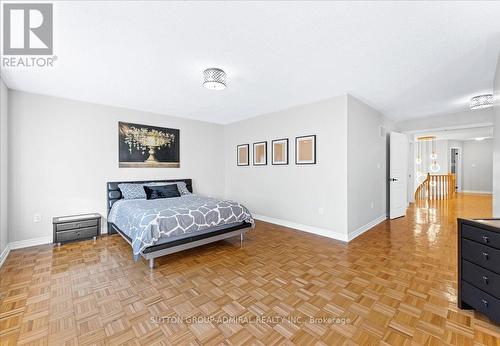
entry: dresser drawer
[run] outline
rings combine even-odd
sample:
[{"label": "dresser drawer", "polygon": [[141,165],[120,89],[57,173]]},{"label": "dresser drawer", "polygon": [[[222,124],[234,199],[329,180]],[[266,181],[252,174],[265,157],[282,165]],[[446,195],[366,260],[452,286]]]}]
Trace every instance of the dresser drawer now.
[{"label": "dresser drawer", "polygon": [[500,297],[500,275],[493,272],[485,269],[472,263],[462,259],[462,279],[488,293],[496,297]]},{"label": "dresser drawer", "polygon": [[462,257],[468,261],[495,272],[499,274],[500,268],[500,250],[471,241],[466,239],[462,239]]},{"label": "dresser drawer", "polygon": [[85,228],[95,226],[99,225],[98,224],[98,219],[93,219],[91,220],[79,221],[64,223],[56,224],[56,231],[63,231],[73,229]]},{"label": "dresser drawer", "polygon": [[500,249],[500,233],[496,233],[476,227],[465,224],[462,224],[462,237],[465,238],[499,249]]},{"label": "dresser drawer", "polygon": [[77,229],[66,231],[57,232],[56,235],[56,242],[61,243],[59,242],[64,242],[83,239],[90,238],[94,237],[98,235],[98,228],[99,227],[96,226],[92,227]]},{"label": "dresser drawer", "polygon": [[466,282],[462,282],[462,300],[476,310],[481,312],[488,316],[491,319],[497,322],[500,322],[500,300],[473,286]]}]

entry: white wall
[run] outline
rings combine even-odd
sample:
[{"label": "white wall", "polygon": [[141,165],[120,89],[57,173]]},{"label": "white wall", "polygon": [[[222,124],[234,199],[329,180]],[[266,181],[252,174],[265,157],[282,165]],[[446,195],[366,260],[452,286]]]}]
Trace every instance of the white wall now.
[{"label": "white wall", "polygon": [[492,193],[493,174],[493,139],[486,139],[482,141],[464,141],[463,144],[463,165],[462,163],[463,173],[462,186],[464,192],[475,192]]},{"label": "white wall", "polygon": [[3,81],[0,78],[0,255],[4,251],[8,242],[8,207],[7,192],[8,188],[7,173],[7,154],[8,132],[8,90]]},{"label": "white wall", "polygon": [[[224,184],[224,128],[220,125],[156,114],[80,102],[16,91],[9,91],[9,194],[9,242],[52,236],[52,217],[78,213],[98,212],[106,216],[106,181],[179,178],[192,178],[195,192],[223,198]],[[180,129],[180,148],[181,168],[118,168],[118,120]],[[34,213],[42,213],[42,223],[33,223]]]},{"label": "white wall", "polygon": [[494,112],[495,116],[494,135],[494,159],[493,178],[494,176],[493,185],[493,217],[500,217],[500,56],[499,54],[497,65],[494,83],[494,91],[495,103]]},{"label": "white wall", "polygon": [[[340,239],[347,240],[347,96],[344,95],[319,102],[256,117],[227,125],[225,129],[226,167],[226,194],[228,198],[240,201],[259,217],[264,215],[264,219],[277,221],[314,232]],[[271,163],[271,139],[289,138],[289,166],[236,166],[236,147],[240,144],[249,144],[252,152],[252,142],[268,141],[268,162]],[[317,165],[295,165],[295,136],[310,135],[317,135]]]},{"label": "white wall", "polygon": [[349,233],[352,233],[380,217],[384,217],[387,212],[387,150],[388,136],[380,137],[379,126],[385,126],[388,135],[393,124],[379,112],[348,94],[348,104],[347,108],[348,114],[348,159],[347,163],[348,169],[347,181],[348,187],[347,191],[348,207],[348,225]]},{"label": "white wall", "polygon": [[[444,175],[449,173],[449,161],[448,156],[449,158],[448,147],[448,140],[436,140],[436,152],[438,156],[437,157],[436,161],[439,165],[439,170],[433,173],[433,174],[437,174]],[[429,160],[429,165],[431,164],[431,160]]]},{"label": "white wall", "polygon": [[396,123],[395,126],[398,131],[419,131],[433,129],[442,129],[460,127],[470,127],[471,125],[482,124],[492,124],[494,120],[493,110],[490,108],[481,110],[469,111],[435,116],[416,118]]}]

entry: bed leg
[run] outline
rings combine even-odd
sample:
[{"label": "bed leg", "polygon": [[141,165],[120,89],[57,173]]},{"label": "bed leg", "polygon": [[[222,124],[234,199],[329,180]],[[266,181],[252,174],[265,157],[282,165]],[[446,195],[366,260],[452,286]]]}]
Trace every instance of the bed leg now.
[{"label": "bed leg", "polygon": [[240,247],[244,246],[243,245],[243,233],[241,233],[240,236]]},{"label": "bed leg", "polygon": [[149,260],[149,268],[152,269],[154,268],[154,260],[155,259],[151,258]]}]

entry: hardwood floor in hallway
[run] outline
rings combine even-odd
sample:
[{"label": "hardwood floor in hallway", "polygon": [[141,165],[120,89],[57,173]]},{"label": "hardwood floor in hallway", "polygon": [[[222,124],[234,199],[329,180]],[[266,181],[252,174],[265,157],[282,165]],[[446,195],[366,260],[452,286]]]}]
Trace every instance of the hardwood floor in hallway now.
[{"label": "hardwood floor in hallway", "polygon": [[43,344],[48,345],[69,344],[135,344],[139,345],[166,344],[240,344],[357,345],[385,344],[398,345],[499,345],[500,328],[478,313],[458,309],[456,303],[457,286],[456,263],[456,217],[491,217],[491,196],[459,194],[456,199],[411,205],[406,217],[381,223],[348,244],[262,222],[248,234],[241,249],[238,239],[223,241],[158,259],[156,268],[149,271],[146,262],[133,263],[129,245],[118,235],[100,237],[96,243],[85,241],[56,247],[45,245],[12,251],[0,271],[0,345]]}]

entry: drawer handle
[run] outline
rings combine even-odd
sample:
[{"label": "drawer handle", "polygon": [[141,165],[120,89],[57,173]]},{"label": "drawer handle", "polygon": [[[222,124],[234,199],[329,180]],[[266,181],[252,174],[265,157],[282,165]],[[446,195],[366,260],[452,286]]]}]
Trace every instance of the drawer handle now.
[{"label": "drawer handle", "polygon": [[488,285],[489,283],[488,277],[486,276],[482,276],[482,278],[485,284]]},{"label": "drawer handle", "polygon": [[486,307],[488,307],[488,301],[487,301],[484,299],[482,299],[482,304]]},{"label": "drawer handle", "polygon": [[486,260],[489,260],[489,256],[488,253],[484,252],[482,254]]},{"label": "drawer handle", "polygon": [[484,235],[482,236],[484,243],[489,243],[489,237]]}]

